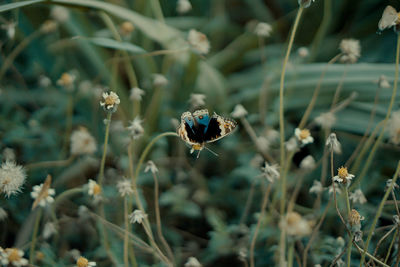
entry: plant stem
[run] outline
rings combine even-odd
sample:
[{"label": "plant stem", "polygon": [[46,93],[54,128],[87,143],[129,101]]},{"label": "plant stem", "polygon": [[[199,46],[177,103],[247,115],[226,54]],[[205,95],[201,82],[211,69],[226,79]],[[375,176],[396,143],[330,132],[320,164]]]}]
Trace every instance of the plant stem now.
[{"label": "plant stem", "polygon": [[288,261],[287,266],[289,267],[293,267],[293,263],[294,247],[294,242],[293,240],[288,243],[290,243],[289,246],[288,257]]},{"label": "plant stem", "polygon": [[384,263],[387,263],[388,260],[390,255],[391,250],[396,239],[398,233],[398,229],[397,227],[391,242],[387,251],[387,254],[385,258]]},{"label": "plant stem", "polygon": [[42,213],[42,208],[39,207],[39,208],[36,215],[34,227],[33,231],[31,244],[30,248],[29,261],[30,264],[33,264],[35,259],[35,248],[37,236],[38,231],[41,217]]},{"label": "plant stem", "polygon": [[85,190],[84,188],[80,187],[76,188],[68,189],[57,196],[51,206],[51,215],[54,221],[57,221],[56,213],[57,209],[57,207],[61,201],[62,202],[65,199],[73,195],[84,192]]},{"label": "plant stem", "polygon": [[101,187],[103,182],[104,176],[104,171],[106,158],[107,150],[109,135],[110,123],[111,125],[112,112],[108,112],[107,115],[106,122],[106,126],[104,143],[103,152],[101,161],[99,174],[98,179],[98,183],[100,186]]},{"label": "plant stem", "polygon": [[59,167],[63,167],[71,163],[75,157],[76,156],[72,155],[70,157],[64,160],[50,161],[37,162],[28,164],[24,167],[28,170],[32,170],[38,168],[42,168]]},{"label": "plant stem", "polygon": [[[128,204],[127,197],[128,196],[124,197],[124,221],[126,234],[125,232],[124,237],[124,263],[125,267],[129,267],[129,255],[128,251],[129,243],[129,237],[128,233],[130,232],[129,228],[128,211]],[[133,260],[132,264],[136,267],[137,265],[137,263],[134,255],[134,253],[132,258]]]},{"label": "plant stem", "polygon": [[[351,212],[350,207],[349,195],[347,185],[345,185],[344,188],[345,197],[346,203],[347,213],[348,223],[349,221],[350,216]],[[352,246],[353,234],[352,234],[348,237],[350,238],[348,243],[347,254],[347,267],[350,267],[351,261],[351,250]]]}]

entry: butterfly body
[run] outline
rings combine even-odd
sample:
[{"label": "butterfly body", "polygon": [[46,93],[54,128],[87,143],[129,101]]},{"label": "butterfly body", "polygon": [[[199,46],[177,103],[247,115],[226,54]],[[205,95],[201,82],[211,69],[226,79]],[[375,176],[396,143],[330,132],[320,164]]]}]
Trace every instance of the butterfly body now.
[{"label": "butterfly body", "polygon": [[208,110],[204,109],[202,110],[198,110],[192,113],[188,112],[184,112],[181,117],[181,123],[178,128],[178,133],[182,140],[191,146],[192,149],[191,152],[196,151],[194,150],[200,151],[205,148],[205,144],[216,141],[226,136],[233,132],[236,127],[237,123],[233,120],[221,117],[215,113],[210,117]]}]

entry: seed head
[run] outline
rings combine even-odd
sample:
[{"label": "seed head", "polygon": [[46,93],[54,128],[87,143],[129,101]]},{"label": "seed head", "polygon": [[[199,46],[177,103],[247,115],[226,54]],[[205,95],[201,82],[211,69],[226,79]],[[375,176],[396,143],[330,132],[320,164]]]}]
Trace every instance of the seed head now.
[{"label": "seed head", "polygon": [[180,14],[184,14],[188,12],[192,9],[192,7],[191,3],[187,0],[178,0],[176,8],[176,11]]},{"label": "seed head", "polygon": [[25,171],[22,166],[16,165],[16,163],[12,161],[7,161],[3,163],[2,164],[0,168],[0,192],[4,193],[7,197],[9,197],[20,192],[26,178],[26,174]]},{"label": "seed head", "polygon": [[359,40],[353,39],[343,39],[340,44],[339,47],[341,51],[342,55],[340,59],[341,62],[346,63],[352,63],[350,64],[356,63],[358,59],[360,56],[361,48]]},{"label": "seed head", "polygon": [[188,37],[188,41],[194,50],[201,54],[206,54],[209,52],[210,48],[210,44],[208,40],[206,35],[200,32],[193,29],[192,28],[189,32]]},{"label": "seed head", "polygon": [[266,38],[270,36],[272,31],[272,26],[270,24],[263,22],[259,22],[256,26],[254,30],[254,33],[259,37]]},{"label": "seed head", "polygon": [[85,127],[79,127],[78,129],[72,132],[71,137],[71,154],[74,155],[92,154],[97,150],[97,146],[96,142],[94,138]]}]

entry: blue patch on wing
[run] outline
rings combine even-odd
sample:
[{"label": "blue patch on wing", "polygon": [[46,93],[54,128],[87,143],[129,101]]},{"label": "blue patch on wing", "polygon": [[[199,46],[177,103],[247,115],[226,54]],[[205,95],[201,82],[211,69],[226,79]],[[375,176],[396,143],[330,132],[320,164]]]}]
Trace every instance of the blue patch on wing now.
[{"label": "blue patch on wing", "polygon": [[195,116],[195,118],[197,122],[199,125],[203,125],[204,129],[203,132],[204,134],[207,130],[209,125],[210,119],[209,115],[207,114],[200,114],[202,115]]},{"label": "blue patch on wing", "polygon": [[[185,119],[184,117],[184,121],[188,124],[190,128],[193,128],[194,124],[194,121],[190,118],[186,117]],[[192,130],[193,132],[193,129]]]}]

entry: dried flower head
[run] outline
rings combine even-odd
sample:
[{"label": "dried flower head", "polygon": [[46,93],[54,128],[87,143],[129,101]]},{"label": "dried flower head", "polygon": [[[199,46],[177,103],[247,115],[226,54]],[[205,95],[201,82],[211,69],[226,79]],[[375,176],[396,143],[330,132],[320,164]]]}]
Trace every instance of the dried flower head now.
[{"label": "dried flower head", "polygon": [[254,30],[254,33],[259,37],[266,38],[270,36],[272,31],[272,26],[270,24],[263,22],[259,22],[256,26]]},{"label": "dried flower head", "polygon": [[398,13],[395,8],[391,7],[393,6],[388,5],[384,10],[384,11],[380,20],[378,23],[378,27],[380,31],[382,31],[388,28],[390,28],[399,24],[400,22],[399,14]]},{"label": "dried flower head", "polygon": [[234,107],[234,109],[231,114],[233,118],[240,118],[244,117],[248,114],[247,110],[242,106],[244,105],[238,104]]},{"label": "dried flower head", "polygon": [[[392,185],[393,181],[393,179],[388,179],[386,182],[385,191],[389,190]],[[398,189],[400,188],[398,184],[396,183],[394,183],[393,186],[393,190]]]},{"label": "dried flower head", "polygon": [[363,204],[367,202],[367,200],[364,195],[361,189],[357,189],[353,192],[350,192],[349,199],[351,200],[353,204],[360,203],[358,204]]},{"label": "dried flower head", "polygon": [[69,91],[73,90],[74,86],[74,84],[76,77],[72,74],[65,72],[67,73],[63,73],[61,76],[57,81],[57,85],[64,87],[65,89]]},{"label": "dried flower head", "polygon": [[152,74],[153,82],[153,86],[156,87],[166,87],[164,86],[168,85],[169,81],[168,80],[164,75],[160,74]]},{"label": "dried flower head", "polygon": [[400,144],[400,110],[397,111],[393,112],[392,113],[389,122],[389,132],[390,140],[393,144],[397,145]]},{"label": "dried flower head", "polygon": [[18,267],[23,266],[27,266],[28,264],[28,260],[23,257],[24,256],[24,252],[23,251],[16,248],[7,248],[5,249],[1,249],[0,252],[0,261],[3,266],[9,266],[9,265]]},{"label": "dried flower head", "polygon": [[142,101],[142,96],[145,95],[145,92],[141,89],[137,87],[135,87],[131,89],[130,94],[130,99],[133,100],[138,101]]},{"label": "dried flower head", "polygon": [[298,0],[298,4],[302,7],[304,8],[308,8],[311,4],[311,3],[315,1],[316,0]]},{"label": "dried flower head", "polygon": [[158,172],[158,168],[157,167],[153,161],[149,160],[146,165],[145,170],[145,172],[149,172],[149,171],[154,174]]},{"label": "dried flower head", "polygon": [[391,86],[386,76],[385,75],[381,75],[378,80],[377,82],[379,87],[382,88],[391,88]]},{"label": "dried flower head", "polygon": [[137,139],[141,137],[144,133],[144,129],[142,125],[143,120],[141,120],[139,116],[137,116],[131,121],[130,126],[127,127],[128,130],[130,135],[133,139]]},{"label": "dried flower head", "polygon": [[329,111],[321,114],[317,117],[315,119],[316,124],[323,128],[324,129],[331,129],[333,125],[334,125],[336,121],[336,117],[333,112]]},{"label": "dried flower head", "polygon": [[117,188],[121,197],[129,196],[133,194],[134,192],[133,187],[131,181],[127,179],[120,180],[122,181],[117,182]]},{"label": "dried flower head", "polygon": [[306,156],[300,163],[300,168],[306,170],[313,170],[315,168],[316,164],[315,159],[310,155]]},{"label": "dried flower head", "polygon": [[177,2],[176,11],[180,14],[184,14],[188,12],[192,9],[192,6],[190,2],[188,1],[190,0],[178,0]]},{"label": "dried flower head", "polygon": [[54,6],[51,10],[50,15],[52,18],[60,23],[62,23],[66,22],[69,18],[69,13],[68,9],[62,6],[56,5],[58,6]]},{"label": "dried flower head", "polygon": [[129,37],[131,34],[135,29],[134,25],[129,21],[125,21],[120,25],[119,30],[120,34],[125,37]]},{"label": "dried flower head", "polygon": [[302,237],[311,234],[313,225],[313,222],[305,220],[299,213],[295,212],[288,212],[284,218],[284,219],[280,221],[279,226],[282,229],[286,229],[286,231],[289,236]]},{"label": "dried flower head", "polygon": [[209,52],[210,48],[210,44],[208,40],[206,35],[200,32],[193,29],[192,28],[189,32],[188,37],[188,41],[194,50],[201,54],[206,54]]},{"label": "dried flower head", "polygon": [[346,185],[348,185],[352,179],[352,178],[356,177],[352,174],[348,173],[347,167],[343,167],[343,166],[338,169],[338,175],[334,176],[333,179],[336,182]]},{"label": "dried flower head", "polygon": [[[55,190],[47,186],[43,186],[46,184],[44,183],[43,183],[39,185],[35,185],[33,188],[33,190],[31,193],[31,197],[35,200],[34,204],[37,202],[39,206],[44,207],[54,202],[54,198],[53,197],[55,194]],[[35,204],[33,208],[36,206]]]},{"label": "dried flower head", "polygon": [[326,146],[328,146],[331,152],[333,149],[333,152],[338,153],[338,154],[341,153],[341,145],[337,138],[335,133],[331,133],[326,141]]},{"label": "dried flower head", "polygon": [[279,168],[277,164],[271,165],[269,165],[266,161],[264,167],[261,167],[262,173],[262,175],[261,176],[265,178],[270,182],[272,183],[276,180],[280,178],[280,172],[278,171],[278,167]]},{"label": "dried flower head", "polygon": [[104,92],[102,95],[104,101],[100,102],[100,105],[107,111],[114,112],[116,111],[119,104],[120,104],[120,100],[118,96],[115,92],[111,91],[112,92]]},{"label": "dried flower head", "polygon": [[137,223],[141,224],[145,218],[147,218],[148,215],[142,211],[137,209],[136,209],[129,215],[130,223]]},{"label": "dried flower head", "polygon": [[300,58],[305,58],[309,56],[309,49],[306,47],[301,47],[297,50],[297,54],[298,54]]},{"label": "dried flower head", "polygon": [[5,220],[8,216],[8,214],[4,209],[0,207],[0,222]]},{"label": "dried flower head", "polygon": [[5,161],[7,162],[3,162],[0,168],[0,192],[4,193],[7,197],[9,197],[20,192],[26,178],[26,174],[25,171],[22,166],[16,165],[16,163],[12,161]]},{"label": "dried flower head", "polygon": [[96,262],[90,262],[84,257],[80,256],[77,260],[76,263],[76,267],[92,267],[96,266]]},{"label": "dried flower head", "polygon": [[194,257],[189,257],[187,261],[184,266],[187,267],[202,267],[202,266],[198,260]]},{"label": "dried flower head", "polygon": [[70,138],[71,142],[71,146],[70,150],[72,155],[92,154],[97,151],[97,147],[96,142],[94,138],[85,127],[79,127],[77,130],[73,131]]},{"label": "dried flower head", "polygon": [[318,194],[323,192],[324,189],[321,182],[316,180],[314,180],[313,183],[312,187],[310,188],[309,192],[312,193]]},{"label": "dried flower head", "polygon": [[359,40],[353,39],[343,39],[340,44],[339,47],[341,51],[342,55],[339,60],[344,63],[356,63],[358,59],[360,56],[361,48]]},{"label": "dried flower head", "polygon": [[301,145],[305,145],[311,143],[315,142],[314,141],[313,137],[312,137],[309,129],[302,129],[296,128],[295,131],[295,135],[297,139],[301,144]]},{"label": "dried flower head", "polygon": [[349,222],[350,226],[355,227],[359,228],[358,229],[358,231],[361,227],[360,222],[361,224],[361,220],[364,220],[364,217],[360,215],[357,211],[358,210],[352,209],[349,215]]},{"label": "dried flower head", "polygon": [[205,103],[206,95],[202,94],[191,94],[190,97],[189,101],[190,105],[193,109],[198,109],[196,108],[204,107],[205,105]]}]

